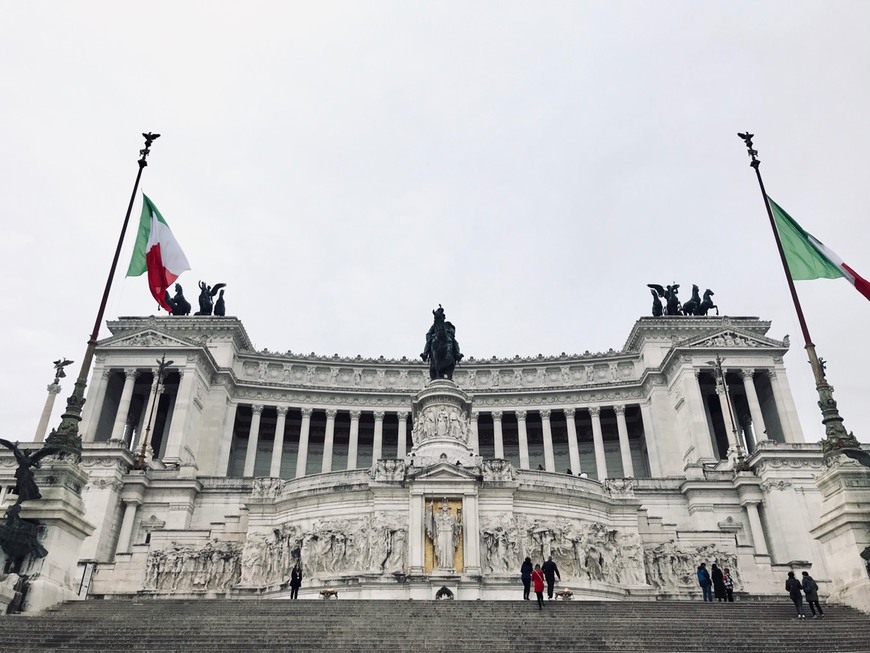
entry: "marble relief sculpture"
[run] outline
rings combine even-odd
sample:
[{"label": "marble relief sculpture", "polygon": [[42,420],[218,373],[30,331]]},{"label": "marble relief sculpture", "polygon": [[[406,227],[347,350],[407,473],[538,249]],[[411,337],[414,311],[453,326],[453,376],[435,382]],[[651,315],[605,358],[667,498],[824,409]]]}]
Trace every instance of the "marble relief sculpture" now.
[{"label": "marble relief sculpture", "polygon": [[432,540],[438,569],[443,570],[453,569],[455,556],[462,526],[461,521],[461,511],[455,516],[451,513],[449,504],[446,498],[441,502],[440,508],[436,511],[434,505],[435,501],[430,501],[425,518],[425,527],[427,536]]},{"label": "marble relief sculpture", "polygon": [[227,590],[238,584],[241,577],[242,548],[241,543],[214,539],[201,548],[178,545],[166,549],[149,552],[146,564],[144,589],[162,592],[197,590]]},{"label": "marble relief sculpture", "polygon": [[649,584],[658,589],[667,590],[683,590],[687,588],[695,589],[697,585],[696,570],[701,562],[715,563],[724,568],[729,568],[737,586],[741,585],[739,568],[736,554],[722,551],[711,545],[696,547],[688,547],[678,546],[672,541],[644,549],[644,564]]}]

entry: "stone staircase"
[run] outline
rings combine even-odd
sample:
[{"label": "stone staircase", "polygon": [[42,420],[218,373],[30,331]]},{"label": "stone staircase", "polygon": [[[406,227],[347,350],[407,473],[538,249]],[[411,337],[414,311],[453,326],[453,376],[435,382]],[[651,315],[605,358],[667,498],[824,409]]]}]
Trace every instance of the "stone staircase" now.
[{"label": "stone staircase", "polygon": [[796,621],[789,599],[774,602],[743,601],[731,604],[676,601],[650,602],[549,601],[541,612],[534,601],[487,601],[265,600],[95,600],[66,603],[41,614],[0,616],[0,652],[21,653],[28,651],[208,651],[351,651],[356,652],[491,651],[663,653],[691,652],[840,653],[870,652],[870,618],[858,611],[829,605],[825,619]]}]

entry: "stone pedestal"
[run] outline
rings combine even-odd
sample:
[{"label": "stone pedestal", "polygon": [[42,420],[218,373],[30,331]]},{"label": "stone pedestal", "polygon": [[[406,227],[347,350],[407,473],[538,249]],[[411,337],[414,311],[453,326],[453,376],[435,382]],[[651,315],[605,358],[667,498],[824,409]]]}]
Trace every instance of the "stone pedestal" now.
[{"label": "stone pedestal", "polygon": [[420,467],[446,462],[464,467],[474,467],[480,463],[480,457],[475,455],[473,450],[469,444],[472,433],[470,425],[471,403],[467,394],[458,388],[454,382],[446,379],[437,379],[432,381],[414,397],[413,406],[414,427],[412,431],[413,448],[407,459],[410,464]]},{"label": "stone pedestal", "polygon": [[832,591],[828,599],[870,613],[870,580],[867,563],[860,555],[870,544],[870,468],[864,467],[842,455],[827,459],[828,469],[817,478],[817,484],[823,495],[820,524],[811,531],[812,535],[821,542],[825,553],[825,564],[829,571],[832,583]]},{"label": "stone pedestal", "polygon": [[43,499],[22,502],[21,518],[41,523],[39,541],[48,552],[45,557],[26,561],[21,572],[29,577],[30,584],[24,607],[24,612],[37,612],[60,602],[77,598],[80,579],[77,564],[82,543],[94,530],[94,526],[84,519],[84,507],[81,497],[81,491],[88,477],[78,464],[67,458],[61,460],[44,460],[42,468],[35,470],[35,478]]}]

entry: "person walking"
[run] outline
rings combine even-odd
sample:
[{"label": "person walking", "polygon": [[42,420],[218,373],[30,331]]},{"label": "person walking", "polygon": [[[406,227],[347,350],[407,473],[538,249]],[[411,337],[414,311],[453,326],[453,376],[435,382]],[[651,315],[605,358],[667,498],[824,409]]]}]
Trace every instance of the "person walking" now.
[{"label": "person walking", "polygon": [[785,584],[785,588],[794,604],[797,612],[797,619],[805,619],[802,606],[803,600],[801,592],[802,590],[802,583],[795,578],[794,572],[790,571]]},{"label": "person walking", "polygon": [[539,609],[543,609],[544,602],[543,598],[544,584],[545,577],[540,564],[536,564],[532,574],[533,588],[536,594]]},{"label": "person walking", "polygon": [[298,599],[298,593],[302,580],[302,571],[299,563],[297,562],[294,566],[291,571],[290,585],[291,591],[291,599]]},{"label": "person walking", "polygon": [[530,600],[530,592],[533,568],[533,566],[530,558],[526,557],[521,567],[521,577],[523,584],[524,591],[523,592],[523,600]]},{"label": "person walking", "polygon": [[733,594],[734,584],[729,568],[724,568],[723,573],[723,581],[725,588],[727,598],[727,602],[734,602]]},{"label": "person walking", "polygon": [[713,586],[715,598],[720,602],[725,601],[727,596],[724,581],[724,575],[721,569],[713,562],[711,569],[711,578]]},{"label": "person walking", "polygon": [[[818,600],[818,586],[815,580],[810,576],[808,572],[804,571],[802,574],[802,588],[805,594],[806,600],[812,612],[813,618],[825,617]],[[816,609],[818,609],[818,614],[816,614]]]},{"label": "person walking", "polygon": [[548,600],[552,600],[555,581],[557,576],[561,583],[561,578],[556,563],[553,561],[552,556],[548,556],[547,561],[543,563],[542,570],[546,578],[547,588]]},{"label": "person walking", "polygon": [[699,584],[702,590],[703,598],[704,602],[713,602],[712,589],[712,581],[709,573],[706,567],[706,563],[702,562],[697,570],[697,576]]}]

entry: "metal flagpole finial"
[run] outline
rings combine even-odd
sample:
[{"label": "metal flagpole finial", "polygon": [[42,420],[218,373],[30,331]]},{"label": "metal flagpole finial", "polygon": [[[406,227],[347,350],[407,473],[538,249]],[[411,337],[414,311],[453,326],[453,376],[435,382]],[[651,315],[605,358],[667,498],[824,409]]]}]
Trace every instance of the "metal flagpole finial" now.
[{"label": "metal flagpole finial", "polygon": [[141,134],[145,139],[145,148],[139,151],[141,157],[138,161],[140,168],[147,166],[146,158],[150,153],[150,148],[154,140],[160,137],[161,135],[149,132]]},{"label": "metal flagpole finial", "polygon": [[760,164],[760,161],[757,157],[758,151],[754,149],[752,141],[754,135],[747,131],[743,133],[738,133],[738,136],[743,140],[746,145],[751,162],[750,165],[757,170]]}]

